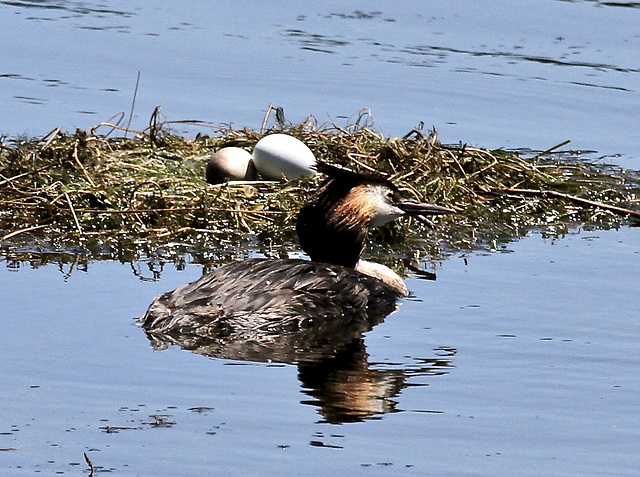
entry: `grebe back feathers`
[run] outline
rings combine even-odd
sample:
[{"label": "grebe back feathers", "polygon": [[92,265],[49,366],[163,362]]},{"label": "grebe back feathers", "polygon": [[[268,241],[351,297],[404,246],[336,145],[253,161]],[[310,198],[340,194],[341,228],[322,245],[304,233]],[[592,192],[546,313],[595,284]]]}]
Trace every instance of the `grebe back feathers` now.
[{"label": "grebe back feathers", "polygon": [[155,334],[164,333],[172,335],[196,334],[202,337],[222,338],[232,335],[237,339],[239,333],[251,337],[296,331],[313,326],[320,326],[324,320],[350,320],[380,308],[392,307],[398,295],[393,289],[380,280],[345,267],[305,260],[287,259],[249,259],[244,261],[232,262],[220,267],[196,281],[159,296],[152,304],[143,319],[142,326]]}]

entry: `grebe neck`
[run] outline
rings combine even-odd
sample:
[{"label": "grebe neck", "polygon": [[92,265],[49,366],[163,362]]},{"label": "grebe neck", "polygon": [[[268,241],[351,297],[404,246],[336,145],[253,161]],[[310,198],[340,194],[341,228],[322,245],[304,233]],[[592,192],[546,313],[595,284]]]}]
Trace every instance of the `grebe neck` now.
[{"label": "grebe neck", "polygon": [[374,215],[366,200],[365,193],[366,185],[354,186],[343,181],[329,180],[320,187],[314,196],[300,211],[297,224],[297,231],[302,249],[310,256],[311,260],[354,268],[357,263],[364,248],[367,235],[371,226]]},{"label": "grebe neck", "polygon": [[385,265],[360,259],[355,266],[355,270],[361,273],[380,280],[392,288],[400,297],[409,297],[409,291],[405,284],[403,279],[391,269]]}]

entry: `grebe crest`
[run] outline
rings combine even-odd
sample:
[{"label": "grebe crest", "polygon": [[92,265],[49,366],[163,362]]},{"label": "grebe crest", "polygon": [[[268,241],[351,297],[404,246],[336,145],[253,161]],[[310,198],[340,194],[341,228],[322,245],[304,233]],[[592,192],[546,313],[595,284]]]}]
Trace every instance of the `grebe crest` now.
[{"label": "grebe crest", "polygon": [[226,264],[195,281],[156,298],[139,322],[151,334],[189,334],[214,338],[242,334],[249,338],[298,330],[336,319],[351,320],[381,306],[388,312],[399,296],[408,296],[408,291],[402,279],[386,266],[359,260],[370,228],[387,223],[404,215],[433,215],[453,213],[452,209],[403,199],[397,187],[386,178],[358,173],[319,162],[316,170],[329,176],[301,209],[298,217],[297,230],[302,248],[312,261],[288,259],[280,260],[254,259]]}]

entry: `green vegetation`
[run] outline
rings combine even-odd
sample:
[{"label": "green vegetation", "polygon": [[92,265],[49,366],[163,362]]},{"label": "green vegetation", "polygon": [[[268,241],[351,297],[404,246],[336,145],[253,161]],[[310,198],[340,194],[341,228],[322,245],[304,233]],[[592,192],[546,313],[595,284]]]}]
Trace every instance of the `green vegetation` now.
[{"label": "green vegetation", "polygon": [[96,258],[135,258],[139,256],[169,253],[177,247],[197,255],[209,251],[208,259],[225,260],[249,246],[280,255],[297,247],[294,223],[298,208],[321,177],[288,183],[261,182],[212,186],[204,182],[204,168],[211,153],[225,146],[239,146],[251,151],[258,139],[275,130],[295,136],[307,144],[318,158],[357,170],[385,173],[411,197],[455,208],[460,214],[436,218],[433,229],[402,219],[372,235],[373,250],[391,243],[400,255],[414,249],[434,256],[444,250],[492,247],[521,236],[534,228],[559,236],[574,226],[615,227],[638,217],[639,173],[586,162],[570,152],[554,153],[556,147],[527,159],[512,151],[442,145],[433,130],[428,135],[416,129],[402,138],[389,138],[359,122],[344,129],[332,124],[317,127],[312,121],[290,126],[281,120],[263,133],[245,129],[219,128],[210,136],[200,135],[192,140],[172,134],[166,126],[153,121],[149,129],[132,137],[110,138],[99,133],[106,125],[65,135],[58,129],[41,139],[21,139],[0,146],[0,247],[6,252],[21,250],[70,251]]}]

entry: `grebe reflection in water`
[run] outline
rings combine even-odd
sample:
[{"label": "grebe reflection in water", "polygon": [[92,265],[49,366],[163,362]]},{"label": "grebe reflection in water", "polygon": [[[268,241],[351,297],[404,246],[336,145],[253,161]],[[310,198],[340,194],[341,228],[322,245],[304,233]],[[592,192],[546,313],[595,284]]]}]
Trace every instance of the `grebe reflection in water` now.
[{"label": "grebe reflection in water", "polygon": [[252,259],[226,264],[192,282],[157,297],[139,322],[150,336],[190,336],[201,339],[242,338],[248,340],[306,330],[338,329],[354,320],[367,320],[367,314],[383,312],[386,317],[398,297],[408,296],[408,291],[401,278],[387,267],[360,259],[370,227],[383,225],[404,215],[419,216],[455,213],[452,209],[403,199],[397,187],[387,179],[377,176],[365,175],[319,162],[316,169],[328,177],[301,210],[298,217],[297,230],[302,249],[310,256],[311,261],[296,259]]}]

